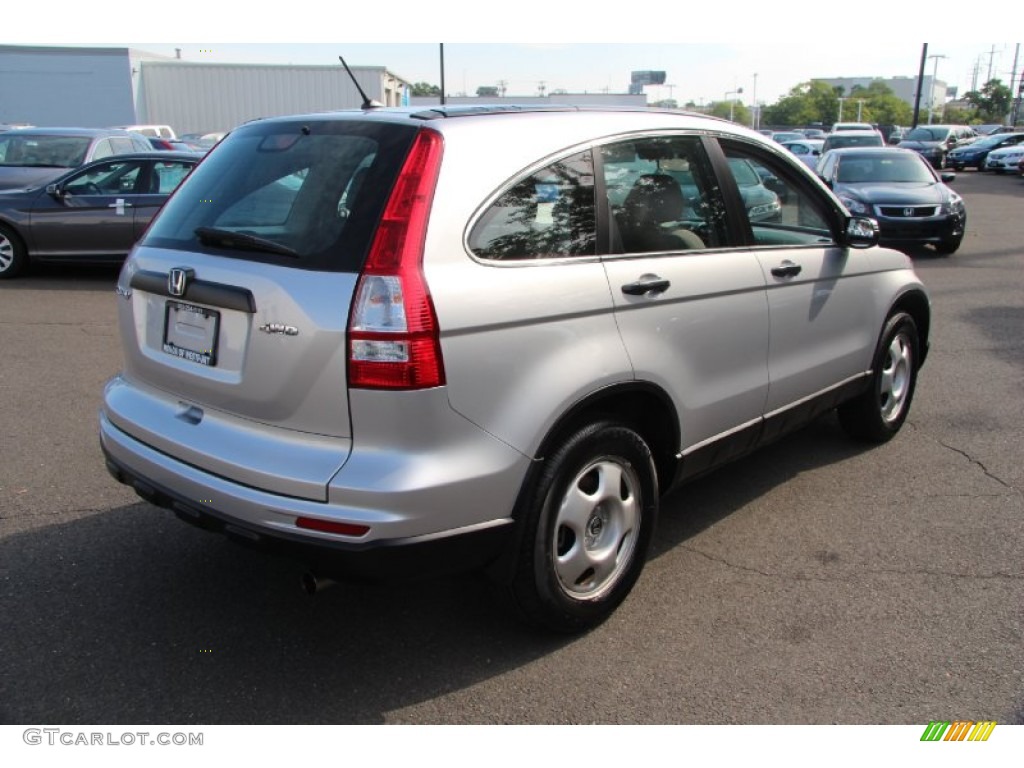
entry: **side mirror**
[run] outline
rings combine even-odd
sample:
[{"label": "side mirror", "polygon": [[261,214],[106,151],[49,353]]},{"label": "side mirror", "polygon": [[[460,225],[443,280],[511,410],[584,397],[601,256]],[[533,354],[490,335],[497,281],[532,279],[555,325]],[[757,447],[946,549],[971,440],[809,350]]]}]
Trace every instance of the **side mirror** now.
[{"label": "side mirror", "polygon": [[877,222],[872,218],[854,216],[849,219],[845,232],[845,245],[855,249],[865,249],[877,245],[879,241],[879,227]]},{"label": "side mirror", "polygon": [[817,149],[812,149],[810,153],[814,156],[819,156],[821,155],[821,151]]},{"label": "side mirror", "polygon": [[64,199],[65,192],[62,186],[55,184],[51,184],[46,186],[45,191],[53,197],[58,200]]},{"label": "side mirror", "polygon": [[943,172],[940,174],[940,178],[943,183],[949,183],[953,182],[956,178],[956,174],[953,172]]}]

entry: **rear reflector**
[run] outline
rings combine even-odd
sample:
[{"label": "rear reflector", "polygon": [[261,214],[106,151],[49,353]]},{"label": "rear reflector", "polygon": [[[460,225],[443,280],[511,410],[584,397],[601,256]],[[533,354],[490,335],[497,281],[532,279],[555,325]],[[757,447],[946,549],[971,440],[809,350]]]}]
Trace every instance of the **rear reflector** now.
[{"label": "rear reflector", "polygon": [[301,517],[296,519],[296,526],[300,528],[311,530],[354,537],[359,537],[364,535],[371,530],[369,526],[348,523],[328,521],[317,519]]}]

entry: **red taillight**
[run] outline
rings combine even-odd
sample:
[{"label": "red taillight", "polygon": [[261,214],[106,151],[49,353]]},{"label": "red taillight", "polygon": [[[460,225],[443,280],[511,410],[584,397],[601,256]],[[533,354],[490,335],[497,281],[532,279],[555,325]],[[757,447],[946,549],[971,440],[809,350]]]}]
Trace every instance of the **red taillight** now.
[{"label": "red taillight", "polygon": [[437,321],[422,267],[423,251],[427,225],[443,147],[441,135],[431,130],[421,130],[415,139],[387,203],[353,298],[348,327],[348,383],[351,388],[384,389],[420,389],[441,386],[445,381]]},{"label": "red taillight", "polygon": [[355,537],[359,537],[364,535],[370,530],[369,526],[348,523],[327,521],[313,518],[300,517],[296,519],[296,526],[300,528]]}]

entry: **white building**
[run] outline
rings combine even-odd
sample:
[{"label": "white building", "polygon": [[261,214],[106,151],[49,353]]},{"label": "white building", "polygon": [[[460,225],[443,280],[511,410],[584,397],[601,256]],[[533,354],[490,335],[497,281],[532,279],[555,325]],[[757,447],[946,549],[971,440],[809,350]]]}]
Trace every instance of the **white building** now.
[{"label": "white building", "polygon": [[[872,82],[879,81],[891,89],[896,96],[913,108],[916,100],[918,81],[918,77],[898,77],[888,78],[866,77],[854,78],[813,78],[817,82],[822,82],[832,87],[843,87],[845,95],[849,95],[854,87],[868,88]],[[948,87],[945,82],[926,75],[922,81],[922,97],[920,103],[921,112],[925,115],[930,108],[939,111],[946,104]],[[851,119],[845,114],[845,119]]]},{"label": "white building", "polygon": [[[354,108],[363,104],[361,96],[343,66],[253,65],[195,63],[123,48],[0,46],[0,122],[41,126],[100,127],[133,124],[167,124],[180,134],[225,131],[253,118]],[[353,75],[369,98],[391,107],[408,103],[409,84],[382,66],[352,66]]]}]

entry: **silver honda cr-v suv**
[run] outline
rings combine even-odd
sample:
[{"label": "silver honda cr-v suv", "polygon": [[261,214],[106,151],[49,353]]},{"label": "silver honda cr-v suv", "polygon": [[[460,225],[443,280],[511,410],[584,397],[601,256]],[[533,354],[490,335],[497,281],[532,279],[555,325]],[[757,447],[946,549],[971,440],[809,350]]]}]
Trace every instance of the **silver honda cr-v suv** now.
[{"label": "silver honda cr-v suv", "polygon": [[665,110],[442,108],[423,110],[372,109],[262,120],[239,127],[211,152],[178,189],[127,260],[117,286],[125,369],[105,386],[99,433],[110,473],[148,499],[199,525],[301,555],[320,576],[416,574],[440,570],[487,568],[531,622],[563,632],[584,629],[604,619],[627,596],[643,567],[662,495],[674,485],[747,452],[833,408],[853,436],[881,442],[896,434],[907,416],[930,330],[929,298],[905,255],[877,247],[877,227],[871,219],[851,218],[834,196],[784,149],[730,122]]}]

